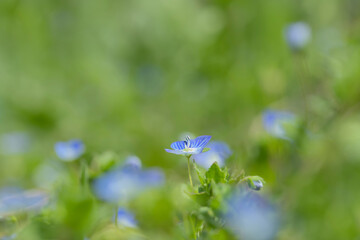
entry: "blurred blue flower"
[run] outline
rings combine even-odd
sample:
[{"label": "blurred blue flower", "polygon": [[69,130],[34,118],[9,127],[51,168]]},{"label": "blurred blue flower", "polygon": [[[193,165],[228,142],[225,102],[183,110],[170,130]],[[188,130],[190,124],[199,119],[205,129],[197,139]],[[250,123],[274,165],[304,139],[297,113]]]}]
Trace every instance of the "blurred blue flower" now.
[{"label": "blurred blue flower", "polygon": [[199,154],[193,156],[193,158],[197,164],[207,169],[216,161],[221,168],[225,165],[225,160],[229,157],[231,156],[232,152],[228,145],[224,142],[220,142],[214,141],[215,142],[211,142],[206,146],[211,149],[207,152],[203,152]]},{"label": "blurred blue flower", "polygon": [[227,204],[227,212],[225,215],[226,226],[237,236],[241,239],[262,240],[267,240],[274,239],[278,229],[279,221],[279,217],[275,207],[270,204],[267,200],[254,193],[241,193],[237,192],[231,197]]},{"label": "blurred blue flower", "polygon": [[16,239],[17,235],[18,234],[13,233],[15,234],[13,234],[9,236],[5,236],[0,239],[1,240],[11,240]]},{"label": "blurred blue flower", "polygon": [[12,133],[3,134],[0,141],[1,143],[1,153],[5,154],[6,155],[15,155],[24,153],[28,151],[30,146],[30,138],[28,134],[20,132],[16,132]]},{"label": "blurred blue flower", "polygon": [[179,155],[189,156],[201,153],[211,138],[211,136],[205,135],[204,136],[200,136],[194,139],[190,139],[190,137],[186,137],[185,141],[178,141],[171,144],[171,149],[165,149],[167,152],[172,153]]},{"label": "blurred blue flower", "polygon": [[126,201],[134,197],[143,191],[150,188],[159,186],[163,184],[165,179],[163,172],[159,169],[155,169],[143,170],[137,166],[138,167],[134,167],[133,163],[126,163],[121,167],[106,173],[94,180],[93,185],[93,189],[98,198],[110,202],[118,202],[122,200]]},{"label": "blurred blue flower", "polygon": [[47,204],[49,200],[49,196],[45,192],[38,190],[32,190],[24,191],[20,189],[16,188],[6,188],[1,190],[0,191],[0,216],[7,216],[18,212],[29,211],[35,211],[39,210]]},{"label": "blurred blue flower", "polygon": [[123,208],[118,208],[115,221],[116,225],[121,228],[124,227],[132,228],[136,228],[137,226],[137,222],[134,215],[130,212],[127,210]]},{"label": "blurred blue flower", "polygon": [[67,142],[57,142],[55,145],[55,151],[57,155],[61,160],[68,161],[72,161],[76,159],[81,156],[84,152],[85,151],[85,147],[82,141],[78,140],[71,140]]},{"label": "blurred blue flower", "polygon": [[142,164],[140,159],[137,156],[133,155],[132,156],[128,156],[125,160],[125,164],[123,164],[127,167],[131,167],[135,168],[140,169],[142,168]]},{"label": "blurred blue flower", "polygon": [[291,140],[286,131],[284,127],[287,124],[294,124],[296,119],[295,115],[289,112],[272,110],[268,110],[264,111],[262,116],[263,120],[263,125],[265,129],[267,132],[275,137],[287,140]]},{"label": "blurred blue flower", "polygon": [[308,24],[307,24],[303,22],[296,22],[287,26],[285,30],[285,37],[288,44],[291,48],[295,50],[299,50],[303,48],[309,41],[311,37],[311,30]]}]

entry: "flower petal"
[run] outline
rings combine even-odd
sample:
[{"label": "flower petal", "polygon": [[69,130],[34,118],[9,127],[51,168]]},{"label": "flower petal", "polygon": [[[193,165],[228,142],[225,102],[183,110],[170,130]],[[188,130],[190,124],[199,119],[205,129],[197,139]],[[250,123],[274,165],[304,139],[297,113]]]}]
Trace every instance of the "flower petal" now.
[{"label": "flower petal", "polygon": [[123,227],[136,228],[137,226],[137,222],[134,215],[130,212],[123,208],[119,208],[117,212],[117,214],[116,218],[117,218],[116,222],[118,226],[119,227]]},{"label": "flower petal", "polygon": [[185,145],[184,141],[179,141],[175,142],[171,144],[171,148],[175,149],[176,150],[181,150],[185,148]]},{"label": "flower petal", "polygon": [[211,137],[212,136],[206,135],[202,136],[200,136],[196,138],[191,140],[190,144],[190,148],[204,148],[209,141],[210,141]]},{"label": "flower petal", "polygon": [[68,161],[72,161],[76,159],[81,156],[84,152],[85,148],[84,144],[79,140],[70,140],[72,141],[64,142],[57,142],[55,145],[55,151],[58,156],[61,160]]},{"label": "flower petal", "polygon": [[220,167],[224,166],[225,162],[226,159],[231,156],[232,152],[229,147],[225,142],[219,142],[216,141],[212,142],[207,145],[210,149],[209,151],[200,153],[201,154],[193,155],[193,158],[197,164],[207,169],[216,161],[219,165]]},{"label": "flower petal", "polygon": [[83,152],[84,150],[84,145],[82,141],[80,140],[74,139],[76,140],[72,140],[68,141],[68,145],[72,147],[75,151],[79,152]]},{"label": "flower petal", "polygon": [[210,151],[215,152],[220,155],[223,159],[226,159],[232,155],[232,152],[229,146],[224,142],[219,141],[215,141],[208,144],[207,147],[210,148]]},{"label": "flower petal", "polygon": [[31,190],[25,191],[13,189],[8,189],[10,190],[5,189],[5,191],[0,191],[0,216],[12,215],[18,212],[27,211],[36,211],[40,210],[45,206],[46,206],[49,200],[49,196],[45,192],[38,190]]},{"label": "flower petal", "polygon": [[144,185],[148,186],[149,187],[154,186],[158,186],[162,185],[165,181],[165,177],[163,172],[161,170],[153,168],[142,172],[139,176],[139,182],[140,182]]},{"label": "flower petal", "polygon": [[133,168],[128,168],[130,167],[125,165],[115,169],[100,176],[93,181],[92,187],[95,194],[99,199],[106,201],[115,203],[121,201],[127,201],[135,197],[144,190],[148,189],[162,185],[165,181],[165,176],[160,169],[154,169],[144,170]]},{"label": "flower petal", "polygon": [[185,153],[179,150],[165,149],[166,152],[175,154],[179,155],[183,155]]},{"label": "flower petal", "polygon": [[267,132],[275,137],[287,140],[291,140],[288,136],[286,131],[284,127],[284,124],[294,124],[296,118],[294,114],[290,112],[273,110],[267,110],[263,112],[263,123],[264,127]]}]

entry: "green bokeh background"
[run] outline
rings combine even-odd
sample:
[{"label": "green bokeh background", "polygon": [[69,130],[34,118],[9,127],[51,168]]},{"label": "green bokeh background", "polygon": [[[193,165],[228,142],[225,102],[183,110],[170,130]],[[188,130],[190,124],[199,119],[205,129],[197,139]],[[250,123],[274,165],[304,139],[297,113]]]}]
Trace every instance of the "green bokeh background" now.
[{"label": "green bokeh background", "polygon": [[[84,140],[89,154],[95,154],[110,150],[119,154],[121,159],[132,153],[140,157],[145,167],[158,166],[164,168],[169,183],[186,181],[186,161],[163,151],[185,131],[197,135],[211,134],[214,140],[227,141],[234,153],[229,162],[230,167],[237,170],[244,169],[247,174],[263,176],[267,183],[262,193],[281,208],[282,220],[277,239],[360,239],[359,171],[360,167],[360,16],[358,12],[360,2],[356,0],[253,1],[249,0],[154,0],[112,1],[78,0],[1,0],[0,6],[0,133],[25,132],[31,136],[31,148],[29,154],[14,156],[0,155],[0,186],[17,185],[33,189],[35,169],[44,162],[56,158],[53,149],[54,142],[76,138]],[[267,134],[262,127],[261,112],[268,108],[291,111],[305,121],[308,133],[295,144],[275,139]],[[295,21],[306,21],[312,29],[312,40],[302,52],[291,52],[284,39],[284,27]],[[159,221],[145,228],[151,239],[170,239],[172,235],[164,224],[172,217],[158,214]],[[171,201],[160,194],[153,206],[173,205]]]}]

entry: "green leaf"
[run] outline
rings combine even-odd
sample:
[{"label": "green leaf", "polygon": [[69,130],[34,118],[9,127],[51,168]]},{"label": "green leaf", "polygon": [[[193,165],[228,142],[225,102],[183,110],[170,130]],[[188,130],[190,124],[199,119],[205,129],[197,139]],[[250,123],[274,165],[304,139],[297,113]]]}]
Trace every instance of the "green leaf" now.
[{"label": "green leaf", "polygon": [[226,183],[226,175],[227,175],[225,171],[221,170],[221,169],[216,161],[212,165],[205,174],[207,183],[210,183],[212,179],[216,183]]},{"label": "green leaf", "polygon": [[193,165],[196,172],[198,176],[200,182],[203,186],[206,182],[205,183],[206,178],[205,180],[205,175],[204,170],[198,168],[195,162]]},{"label": "green leaf", "polygon": [[202,153],[205,152],[206,152],[210,150],[210,148],[204,148],[202,152]]},{"label": "green leaf", "polygon": [[210,195],[206,192],[201,192],[203,193],[187,193],[190,197],[200,205],[203,206],[207,206],[210,199]]},{"label": "green leaf", "polygon": [[98,176],[114,167],[119,158],[118,155],[112,152],[104,152],[94,157],[94,158],[91,165],[91,169],[89,170],[90,174],[90,177],[93,178]]},{"label": "green leaf", "polygon": [[204,226],[203,227],[204,222],[203,220],[199,218],[198,213],[194,212],[188,215],[189,219],[189,220],[191,227],[192,232],[191,235],[194,239],[198,239],[198,235],[199,237],[202,231]]},{"label": "green leaf", "polygon": [[115,153],[111,152],[105,152],[96,158],[97,163],[102,171],[106,171],[108,170],[115,165],[116,161],[118,158],[118,157]]},{"label": "green leaf", "polygon": [[230,184],[224,183],[220,183],[218,184],[212,184],[212,197],[210,203],[209,201],[209,205],[213,210],[217,210],[221,209],[224,204],[225,199],[227,199],[234,189]]},{"label": "green leaf", "polygon": [[260,181],[264,183],[265,183],[264,179],[262,177],[258,176],[250,176],[247,178],[250,178],[254,181]]},{"label": "green leaf", "polygon": [[211,208],[207,207],[201,207],[199,210],[199,218],[205,221],[209,227],[213,229],[217,229],[223,226],[220,219],[215,215],[213,210]]},{"label": "green leaf", "polygon": [[241,180],[245,178],[245,174],[244,170],[242,170],[238,173],[234,174],[234,176],[231,176],[228,182],[231,184],[236,184],[240,182]]}]

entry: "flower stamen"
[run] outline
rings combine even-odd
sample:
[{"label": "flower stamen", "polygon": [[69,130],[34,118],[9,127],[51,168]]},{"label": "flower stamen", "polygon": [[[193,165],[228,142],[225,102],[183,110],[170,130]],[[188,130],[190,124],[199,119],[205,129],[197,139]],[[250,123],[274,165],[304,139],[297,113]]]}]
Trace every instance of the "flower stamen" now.
[{"label": "flower stamen", "polygon": [[185,148],[188,149],[190,148],[190,142],[191,138],[188,136],[186,136],[184,143],[185,144]]}]

